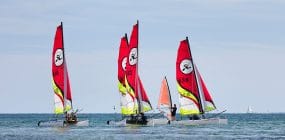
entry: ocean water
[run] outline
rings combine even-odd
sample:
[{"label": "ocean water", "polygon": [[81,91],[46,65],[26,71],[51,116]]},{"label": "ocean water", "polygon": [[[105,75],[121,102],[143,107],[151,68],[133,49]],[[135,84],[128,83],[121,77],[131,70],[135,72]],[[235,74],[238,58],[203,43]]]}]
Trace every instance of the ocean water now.
[{"label": "ocean water", "polygon": [[125,127],[118,127],[105,125],[107,120],[116,120],[120,119],[120,114],[80,114],[78,115],[81,120],[85,119],[89,119],[90,126],[86,127],[64,127],[66,128],[58,127],[38,127],[37,122],[41,120],[47,120],[54,117],[52,114],[0,114],[0,139],[10,139],[18,140],[25,139],[29,140],[38,139],[57,139],[61,140],[68,139],[96,139],[94,140],[100,139],[117,140],[134,139],[138,140],[140,139],[151,140],[160,139],[158,140],[189,139],[285,139],[285,114],[224,114],[222,115],[228,119],[228,125],[212,125],[190,126],[173,126],[169,125],[159,126],[147,126]]}]

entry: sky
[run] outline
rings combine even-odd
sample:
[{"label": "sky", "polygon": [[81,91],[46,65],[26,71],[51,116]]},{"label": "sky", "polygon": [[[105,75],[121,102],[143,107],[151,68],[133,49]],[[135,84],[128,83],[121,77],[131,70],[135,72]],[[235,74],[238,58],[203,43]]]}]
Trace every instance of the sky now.
[{"label": "sky", "polygon": [[[133,26],[139,19],[139,73],[152,105],[156,109],[162,78],[167,76],[172,96],[173,102],[178,104],[178,95],[176,87],[175,70],[176,55],[179,42],[189,36],[193,58],[199,69],[219,111],[227,110],[228,113],[245,113],[249,105],[256,112],[264,113],[273,112],[285,112],[285,85],[285,62],[285,33],[285,2],[281,0],[207,0],[203,1],[195,0],[158,0],[154,1],[148,0],[142,1],[134,0],[114,1],[84,0],[80,1],[70,0],[44,0],[40,1],[34,0],[24,1],[20,0],[0,1],[0,113],[53,113],[53,101],[54,95],[51,82],[51,54],[56,27],[63,21],[65,50],[73,99],[73,107],[82,109],[82,113],[109,113],[120,112],[120,94],[117,87],[117,58],[120,39],[126,32],[129,36]],[[113,111],[113,106],[117,107]]]}]

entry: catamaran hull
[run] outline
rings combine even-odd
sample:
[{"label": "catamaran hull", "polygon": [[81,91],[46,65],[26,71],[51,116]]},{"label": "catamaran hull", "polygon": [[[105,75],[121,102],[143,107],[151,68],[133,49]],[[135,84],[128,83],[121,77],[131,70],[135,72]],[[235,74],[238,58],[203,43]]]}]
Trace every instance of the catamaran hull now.
[{"label": "catamaran hull", "polygon": [[173,125],[208,125],[223,124],[228,124],[228,120],[227,119],[215,118],[211,118],[207,119],[193,120],[185,120],[173,121],[169,122]]},{"label": "catamaran hull", "polygon": [[148,119],[148,120],[147,124],[128,124],[126,120],[116,121],[109,121],[109,125],[116,126],[150,126],[170,125],[174,125],[172,126],[179,125],[186,125],[184,126],[191,125],[223,125],[228,124],[228,120],[227,119],[215,118],[204,119],[196,120],[180,120],[170,121],[166,119],[162,118],[160,119]]},{"label": "catamaran hull", "polygon": [[134,123],[127,123],[129,122],[125,119],[120,121],[108,121],[107,123],[108,125],[117,126],[153,126],[166,125],[170,124],[170,121],[166,119],[162,118],[160,119],[148,119],[146,124]]},{"label": "catamaran hull", "polygon": [[136,121],[130,122],[125,119],[124,120],[118,121],[107,121],[107,124],[113,126],[149,126],[150,125],[149,122],[150,122],[149,119],[147,123],[142,123],[136,122],[138,123],[134,122]]},{"label": "catamaran hull", "polygon": [[79,122],[75,123],[70,124],[72,123],[67,123],[63,120],[50,120],[48,121],[40,121],[38,122],[38,126],[45,127],[60,127],[75,126],[81,126],[79,127],[85,126],[89,126],[89,120],[77,121]]}]

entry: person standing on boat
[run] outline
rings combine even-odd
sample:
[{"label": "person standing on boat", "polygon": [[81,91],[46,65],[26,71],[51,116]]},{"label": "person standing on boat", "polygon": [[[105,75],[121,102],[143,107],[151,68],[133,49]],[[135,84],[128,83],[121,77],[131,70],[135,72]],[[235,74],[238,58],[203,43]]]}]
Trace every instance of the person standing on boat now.
[{"label": "person standing on boat", "polygon": [[177,108],[175,103],[174,105],[171,109],[171,120],[175,120],[175,119]]}]

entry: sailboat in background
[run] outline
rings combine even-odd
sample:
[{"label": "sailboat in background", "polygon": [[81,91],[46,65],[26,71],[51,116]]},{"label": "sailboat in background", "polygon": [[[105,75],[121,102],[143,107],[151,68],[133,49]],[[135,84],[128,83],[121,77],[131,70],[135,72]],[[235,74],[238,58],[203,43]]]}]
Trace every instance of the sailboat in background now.
[{"label": "sailboat in background", "polygon": [[[133,28],[130,39],[130,43],[128,43],[127,34],[123,37],[121,39],[118,58],[118,87],[121,94],[121,113],[123,117],[123,120],[115,123],[120,124],[124,124],[122,125],[131,124],[146,125],[148,122],[147,117],[143,114],[146,112],[152,110],[152,107],[145,90],[141,80],[138,73],[138,57],[139,59],[138,52],[138,34],[139,32],[138,27],[139,25],[137,20],[137,24],[134,25]],[[107,120],[107,124],[114,123]]]},{"label": "sailboat in background", "polygon": [[189,117],[189,120],[176,121],[183,124],[194,124],[192,125],[201,124],[227,124],[227,119],[214,118],[210,118],[206,119],[204,115],[205,113],[217,109],[208,90],[207,89],[205,84],[193,60],[188,39],[186,36],[186,39],[181,41],[178,50],[177,54],[176,67],[176,73],[177,87],[179,95],[180,109],[180,115]]},{"label": "sailboat in background", "polygon": [[250,114],[253,113],[253,110],[251,106],[248,106],[247,111],[246,113]]},{"label": "sailboat in background", "polygon": [[164,77],[161,84],[160,93],[158,103],[158,109],[168,120],[172,120],[176,119],[171,116],[172,106],[172,101],[170,92],[168,84],[167,79],[168,78]]},{"label": "sailboat in background", "polygon": [[52,53],[52,84],[54,92],[54,104],[55,108],[54,112],[57,116],[62,115],[64,115],[65,119],[65,120],[56,119],[52,120],[44,121],[40,121],[38,122],[38,126],[64,126],[71,125],[82,126],[86,126],[90,125],[88,120],[80,121],[77,118],[76,114],[79,110],[73,110],[72,101],[71,91],[68,73],[67,69],[67,65],[65,57],[64,47],[63,32],[63,27],[62,22],[57,28],[54,41],[54,45]]}]

